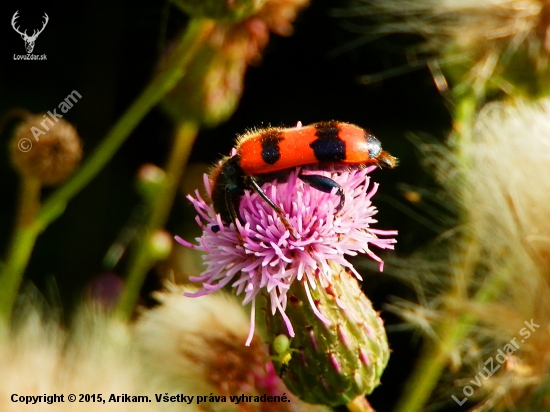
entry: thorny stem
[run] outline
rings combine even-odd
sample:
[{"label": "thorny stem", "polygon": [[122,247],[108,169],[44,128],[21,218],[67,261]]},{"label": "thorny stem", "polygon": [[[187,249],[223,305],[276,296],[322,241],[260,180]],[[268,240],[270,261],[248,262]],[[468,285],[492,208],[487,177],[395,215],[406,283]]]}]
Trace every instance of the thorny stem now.
[{"label": "thorny stem", "polygon": [[[5,264],[0,267],[0,315],[6,319],[11,313],[23,273],[29,261],[33,247],[39,234],[53,221],[62,214],[68,202],[86,186],[102,169],[113,156],[141,120],[185,74],[188,65],[214,27],[214,21],[202,19],[192,19],[189,24],[187,31],[177,44],[172,54],[146,88],[114,126],[95,151],[66,184],[54,192],[32,216],[31,220],[24,225],[18,223],[11,244]],[[20,215],[31,216],[20,207],[19,211]]]},{"label": "thorny stem", "polygon": [[122,318],[130,318],[146,274],[156,262],[149,252],[151,238],[156,231],[162,228],[165,224],[172,206],[174,198],[193,144],[199,129],[199,125],[191,121],[185,121],[177,126],[173,145],[165,169],[167,178],[149,212],[149,218],[140,235],[131,255],[127,277],[127,283],[117,307],[117,314]]},{"label": "thorny stem", "polygon": [[23,275],[28,263],[34,245],[39,232],[36,226],[35,217],[40,205],[40,196],[42,184],[38,179],[28,176],[22,176],[18,205],[17,209],[18,213],[14,232],[10,248],[8,252],[6,261],[0,274],[0,319],[7,324],[10,318],[12,310]]}]

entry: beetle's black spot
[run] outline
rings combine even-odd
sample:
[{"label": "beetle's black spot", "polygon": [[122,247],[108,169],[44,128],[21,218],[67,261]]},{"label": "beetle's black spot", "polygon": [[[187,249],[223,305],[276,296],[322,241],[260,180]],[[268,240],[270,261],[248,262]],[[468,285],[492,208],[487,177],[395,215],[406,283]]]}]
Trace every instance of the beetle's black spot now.
[{"label": "beetle's black spot", "polygon": [[279,147],[279,142],[283,141],[282,133],[276,130],[270,130],[263,133],[261,137],[261,142],[262,150],[261,155],[264,162],[271,165],[275,164],[281,157]]},{"label": "beetle's black spot", "polygon": [[317,123],[315,126],[317,130],[316,135],[318,138],[309,145],[313,149],[316,159],[321,162],[340,162],[346,159],[346,151],[345,142],[340,139],[339,136],[340,129],[337,122],[331,121],[333,122],[325,122]]},{"label": "beetle's black spot", "polygon": [[368,145],[369,157],[372,158],[370,159],[375,158],[379,155],[382,150],[381,144],[379,140],[373,136],[367,133],[366,135],[365,133],[365,139]]}]

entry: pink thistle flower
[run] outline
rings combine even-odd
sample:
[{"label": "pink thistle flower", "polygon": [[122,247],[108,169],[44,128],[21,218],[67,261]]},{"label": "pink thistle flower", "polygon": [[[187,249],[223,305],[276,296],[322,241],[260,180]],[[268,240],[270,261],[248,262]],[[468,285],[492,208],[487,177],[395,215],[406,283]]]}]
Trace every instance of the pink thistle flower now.
[{"label": "pink thistle flower", "polygon": [[[275,204],[280,206],[289,223],[295,229],[297,236],[293,238],[270,206],[255,191],[245,191],[239,206],[239,213],[245,225],[238,221],[226,226],[212,206],[202,199],[198,191],[193,196],[188,196],[198,214],[196,221],[203,230],[202,236],[197,238],[198,244],[194,245],[176,236],[176,240],[185,246],[206,252],[203,258],[207,269],[201,275],[190,280],[202,283],[202,289],[188,296],[195,297],[207,295],[229,284],[235,289],[236,296],[245,292],[244,305],[252,302],[250,331],[245,345],[250,345],[254,332],[255,299],[262,290],[269,295],[272,314],[279,312],[291,337],[295,336],[292,325],[285,312],[287,301],[287,292],[293,282],[302,282],[315,315],[326,324],[331,323],[317,308],[311,296],[310,289],[316,290],[316,286],[327,287],[331,284],[333,270],[328,263],[333,262],[349,269],[358,279],[363,280],[346,257],[364,253],[379,263],[379,271],[383,270],[383,262],[369,247],[374,246],[380,249],[394,249],[396,231],[374,229],[370,225],[378,222],[374,218],[378,210],[370,202],[378,188],[377,182],[371,185],[369,173],[377,166],[362,169],[344,170],[338,169],[330,170],[310,166],[291,170],[285,182],[270,181],[263,184],[262,189]],[[336,181],[345,191],[346,200],[343,208],[336,216],[335,211],[341,198],[334,192],[325,193],[313,188],[298,178],[301,169],[304,174],[324,175]],[[204,180],[207,193],[211,195],[211,184],[206,174]]]}]

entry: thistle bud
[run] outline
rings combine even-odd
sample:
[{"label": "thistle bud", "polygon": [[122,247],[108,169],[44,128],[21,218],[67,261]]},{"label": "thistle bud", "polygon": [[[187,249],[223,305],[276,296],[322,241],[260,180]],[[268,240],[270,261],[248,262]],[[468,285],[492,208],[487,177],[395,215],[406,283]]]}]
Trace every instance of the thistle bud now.
[{"label": "thistle bud", "polygon": [[247,63],[244,55],[245,49],[240,41],[234,42],[218,47],[213,39],[203,46],[188,69],[186,76],[167,94],[164,100],[164,107],[169,115],[177,121],[193,120],[210,128],[228,119],[236,108],[243,89],[243,80]]},{"label": "thistle bud", "polygon": [[169,255],[172,249],[172,236],[167,232],[163,230],[158,230],[151,235],[148,240],[148,251],[153,259],[158,260],[162,260],[166,259]]},{"label": "thistle bud", "polygon": [[[268,314],[266,318],[272,353],[276,353],[279,359],[274,361],[275,366],[282,377],[289,390],[308,403],[318,403],[334,406],[352,402],[356,397],[371,393],[373,389],[379,385],[381,376],[389,359],[389,349],[383,322],[359,287],[357,280],[340,266],[331,264],[334,271],[332,282],[325,286],[317,284],[315,289],[310,288],[311,298],[315,303],[316,310],[309,304],[306,289],[300,282],[293,283],[287,293],[288,301],[286,313],[294,328],[295,336],[290,341],[290,345],[281,354],[281,336],[287,334],[287,327],[282,317]],[[320,312],[325,319],[320,318],[316,311]]]},{"label": "thistle bud", "polygon": [[[267,1],[233,0],[227,2],[180,0],[176,4],[185,9],[195,3],[194,7],[198,10],[213,8],[210,3],[229,8],[246,8],[246,13],[242,13],[241,17],[232,22],[221,22],[217,23],[208,40],[202,46],[188,68],[184,77],[168,94],[164,100],[164,109],[176,121],[193,121],[208,127],[213,127],[229,118],[236,108],[242,94],[244,77],[248,64],[259,61],[263,49],[268,43],[270,31],[286,37],[292,34],[292,24],[299,10],[307,5],[308,0],[271,0]],[[197,13],[189,11],[192,15]]]},{"label": "thistle bud", "polygon": [[56,118],[52,120],[47,114],[31,116],[16,129],[11,145],[12,162],[17,170],[24,175],[36,178],[44,185],[56,185],[61,183],[71,175],[79,163],[82,157],[81,140],[75,128],[65,120]]},{"label": "thistle bud", "polygon": [[145,201],[150,202],[154,202],[157,198],[160,191],[166,183],[166,174],[164,170],[153,164],[148,163],[141,166],[137,173],[136,180],[136,189]]}]

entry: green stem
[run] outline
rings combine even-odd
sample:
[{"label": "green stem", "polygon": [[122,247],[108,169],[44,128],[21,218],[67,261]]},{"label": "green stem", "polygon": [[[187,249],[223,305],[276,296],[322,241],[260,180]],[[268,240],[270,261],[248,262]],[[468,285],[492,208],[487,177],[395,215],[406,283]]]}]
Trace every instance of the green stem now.
[{"label": "green stem", "polygon": [[17,212],[18,211],[15,230],[5,264],[0,275],[0,317],[5,323],[9,322],[13,306],[26,268],[34,245],[39,232],[38,231],[35,222],[35,217],[40,205],[41,182],[35,178],[23,176],[22,178]]},{"label": "green stem", "polygon": [[401,412],[415,412],[424,410],[424,407],[436,385],[443,370],[446,366],[449,360],[450,349],[463,334],[461,327],[463,323],[462,319],[445,321],[441,326],[442,335],[439,342],[428,342],[424,344],[423,351],[421,355],[420,361],[416,366],[412,375],[408,378],[404,393],[394,411]]},{"label": "green stem", "polygon": [[358,396],[360,397],[356,397],[353,401],[349,402],[346,406],[349,412],[375,412],[374,410],[368,401],[364,396]]},{"label": "green stem", "polygon": [[[448,364],[453,350],[464,337],[475,320],[474,316],[470,314],[451,316],[456,309],[449,306],[441,310],[451,314],[436,329],[435,334],[440,337],[438,342],[425,342],[420,360],[406,384],[404,392],[394,410],[400,412],[416,412],[424,410],[425,405],[434,389],[444,369]],[[459,172],[467,169],[468,159],[464,149],[470,146],[473,136],[473,126],[479,102],[473,93],[461,97],[458,101],[454,118],[454,132],[449,141],[449,146],[453,149],[458,161],[457,167]],[[452,306],[455,302],[467,300],[467,286],[476,269],[475,265],[478,259],[480,252],[477,242],[471,241],[472,234],[467,233],[458,241],[467,247],[462,250],[450,251],[462,257],[455,266],[451,263],[457,269],[452,273],[453,287],[447,300]],[[473,298],[478,301],[493,295],[490,291],[494,291],[494,285],[490,282]],[[460,180],[450,186],[459,187],[466,183]],[[463,205],[467,204],[467,199],[462,199]],[[464,207],[464,213],[468,219],[466,209]]]},{"label": "green stem", "polygon": [[458,102],[455,110],[453,126],[455,132],[450,136],[449,143],[450,148],[454,150],[455,154],[461,163],[462,164],[456,165],[460,168],[467,166],[461,162],[465,162],[466,155],[465,157],[464,149],[469,146],[473,138],[473,132],[472,128],[479,104],[479,101],[474,94],[464,95]]},{"label": "green stem", "polygon": [[[439,342],[429,342],[425,344],[420,361],[413,373],[407,382],[404,393],[395,409],[399,412],[416,412],[424,410],[425,405],[434,389],[444,369],[450,362],[453,351],[458,347],[476,321],[476,316],[471,313],[458,314],[455,302],[471,301],[472,305],[493,301],[507,284],[500,273],[492,273],[473,297],[468,297],[468,288],[482,258],[482,247],[476,239],[475,228],[470,227],[468,232],[464,233],[457,243],[466,247],[449,252],[455,256],[455,261],[448,263],[455,269],[451,276],[453,281],[453,289],[444,301],[448,303],[447,307],[442,308],[442,313],[446,313],[447,317],[437,328],[435,332],[439,338]],[[465,151],[471,144],[473,137],[473,126],[480,101],[472,94],[462,96],[457,105],[454,124],[455,131],[449,142],[458,160],[457,169],[459,173],[468,170],[469,157]],[[466,207],[473,201],[462,197],[464,221],[467,222],[471,208]],[[466,175],[461,175],[463,179],[452,186],[460,188],[463,184],[467,184]]]},{"label": "green stem", "polygon": [[[439,342],[429,342],[425,344],[419,363],[407,381],[404,394],[394,411],[400,412],[413,412],[424,411],[424,407],[436,385],[442,372],[449,362],[453,348],[457,347],[467,334],[476,319],[475,315],[470,313],[453,316],[454,308],[448,308],[442,312],[449,314],[446,319],[437,329],[436,333],[440,338]],[[506,284],[499,274],[493,274],[473,297],[473,304],[492,301],[499,295]],[[479,256],[479,252],[476,242],[472,242],[472,247],[465,254],[472,254],[464,259],[467,263],[465,268],[459,268],[458,272],[473,274],[475,268],[471,267],[471,263],[476,263],[475,256]],[[462,296],[465,292],[461,286],[464,286],[464,279],[457,280],[463,277],[458,273],[455,277],[456,287],[461,297],[448,299],[449,302],[464,301],[468,297]]]},{"label": "green stem", "polygon": [[190,21],[186,34],[177,45],[174,51],[161,70],[108,134],[100,145],[90,157],[86,163],[82,165],[69,182],[59,189],[47,199],[37,217],[37,222],[40,227],[44,228],[62,213],[68,201],[72,198],[86,185],[93,179],[113,156],[129,135],[141,120],[183,76],[188,65],[214,26],[214,22],[210,20],[196,19]]},{"label": "green stem", "polygon": [[122,318],[126,319],[131,316],[134,307],[138,299],[140,290],[147,272],[151,269],[155,262],[155,258],[150,254],[150,240],[153,234],[164,227],[170,211],[193,144],[199,129],[198,124],[188,121],[179,124],[175,134],[174,144],[165,168],[167,176],[166,183],[160,192],[156,200],[152,203],[149,218],[131,255],[126,286],[117,307],[117,314]]},{"label": "green stem", "polygon": [[[37,237],[50,223],[63,213],[67,203],[89,183],[101,170],[112,157],[141,120],[185,74],[187,67],[211,32],[214,27],[215,22],[211,20],[199,19],[192,19],[185,34],[176,45],[172,54],[146,88],[114,126],[98,147],[67,183],[53,193],[33,215],[33,221],[25,225],[17,224],[5,264],[0,267],[0,316],[8,317],[11,313],[13,304],[25,269],[27,265]],[[28,215],[21,208],[18,213]]]}]

